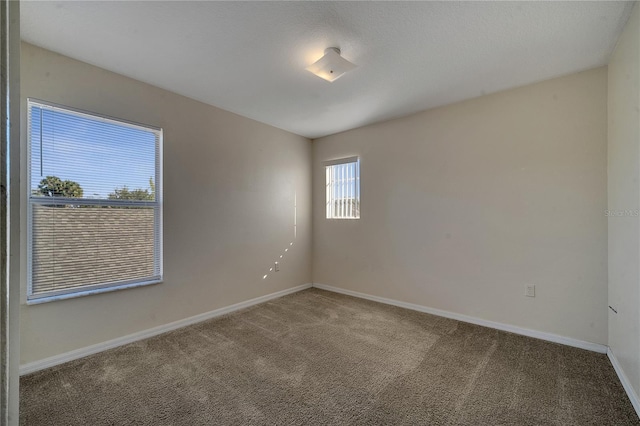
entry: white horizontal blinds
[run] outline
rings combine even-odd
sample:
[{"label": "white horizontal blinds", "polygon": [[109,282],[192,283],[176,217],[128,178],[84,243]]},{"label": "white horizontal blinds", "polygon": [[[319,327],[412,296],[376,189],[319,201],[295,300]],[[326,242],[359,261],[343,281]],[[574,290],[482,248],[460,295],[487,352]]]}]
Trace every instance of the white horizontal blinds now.
[{"label": "white horizontal blinds", "polygon": [[351,158],[344,161],[337,160],[325,163],[326,167],[327,218],[360,218],[359,161],[357,158]]},{"label": "white horizontal blinds", "polygon": [[154,129],[76,111],[29,100],[29,113],[30,194],[29,201],[29,298],[34,299],[127,284],[160,280],[162,273],[161,210],[161,130]]}]

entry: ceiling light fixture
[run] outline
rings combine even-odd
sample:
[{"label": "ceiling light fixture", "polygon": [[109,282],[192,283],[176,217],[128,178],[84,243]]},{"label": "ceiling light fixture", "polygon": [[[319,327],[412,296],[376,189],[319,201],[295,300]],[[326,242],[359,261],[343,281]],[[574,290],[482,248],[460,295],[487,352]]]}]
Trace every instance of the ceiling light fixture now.
[{"label": "ceiling light fixture", "polygon": [[305,69],[320,77],[330,82],[334,81],[340,77],[345,73],[356,67],[356,65],[341,57],[339,48],[331,47],[326,49],[323,57]]}]

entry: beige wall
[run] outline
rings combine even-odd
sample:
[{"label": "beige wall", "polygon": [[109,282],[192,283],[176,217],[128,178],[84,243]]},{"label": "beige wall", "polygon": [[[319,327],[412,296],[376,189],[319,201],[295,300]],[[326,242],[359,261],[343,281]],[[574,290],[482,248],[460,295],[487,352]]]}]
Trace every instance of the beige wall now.
[{"label": "beige wall", "polygon": [[640,209],[640,54],[640,9],[637,4],[619,40],[609,65],[608,86],[609,99],[608,146],[608,208],[614,213],[620,212],[621,216],[611,216],[608,221],[609,269],[609,303],[618,312],[609,311],[609,346],[620,363],[636,392],[640,394],[640,272],[639,268],[640,250],[640,218],[633,214],[629,215],[624,210],[636,212]]},{"label": "beige wall", "polygon": [[[129,334],[309,282],[311,270],[311,143],[307,139],[30,45],[23,43],[21,76],[23,128],[22,134],[26,136],[26,97],[32,97],[98,113],[164,128],[164,284],[30,306],[23,304],[21,311],[21,362],[27,363]],[[291,242],[295,243],[281,261],[281,271],[262,278],[272,264]],[[297,202],[297,238],[294,238],[294,202]]]},{"label": "beige wall", "polygon": [[[600,344],[607,344],[607,175],[607,71],[604,67],[487,96],[315,140],[313,144],[314,179],[313,282],[319,283]],[[361,157],[361,220],[325,220],[323,161],[354,155]],[[524,297],[525,284],[536,285],[536,298]]]}]

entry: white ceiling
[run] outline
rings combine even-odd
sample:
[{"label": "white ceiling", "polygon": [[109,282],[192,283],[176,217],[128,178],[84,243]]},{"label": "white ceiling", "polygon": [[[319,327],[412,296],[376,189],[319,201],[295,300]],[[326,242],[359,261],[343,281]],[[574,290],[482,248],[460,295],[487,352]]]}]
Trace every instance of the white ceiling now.
[{"label": "white ceiling", "polygon": [[[601,1],[577,2],[168,2],[28,1],[21,4],[22,37],[25,41],[242,115],[311,138],[315,138],[437,106],[606,64],[633,3]],[[304,70],[332,45],[340,48],[344,57],[359,66],[331,84]]]}]

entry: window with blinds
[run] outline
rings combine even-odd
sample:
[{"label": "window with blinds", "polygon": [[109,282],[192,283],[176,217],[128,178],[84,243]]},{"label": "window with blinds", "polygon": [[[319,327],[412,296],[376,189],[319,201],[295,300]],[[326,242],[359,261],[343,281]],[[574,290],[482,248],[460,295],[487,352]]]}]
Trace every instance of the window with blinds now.
[{"label": "window with blinds", "polygon": [[360,163],[358,157],[353,157],[325,162],[326,176],[326,217],[329,219],[356,219],[360,218]]},{"label": "window with blinds", "polygon": [[161,172],[162,130],[79,111],[49,103],[28,99],[29,196],[28,201],[28,303],[34,303],[160,282],[162,278],[162,177]]}]

